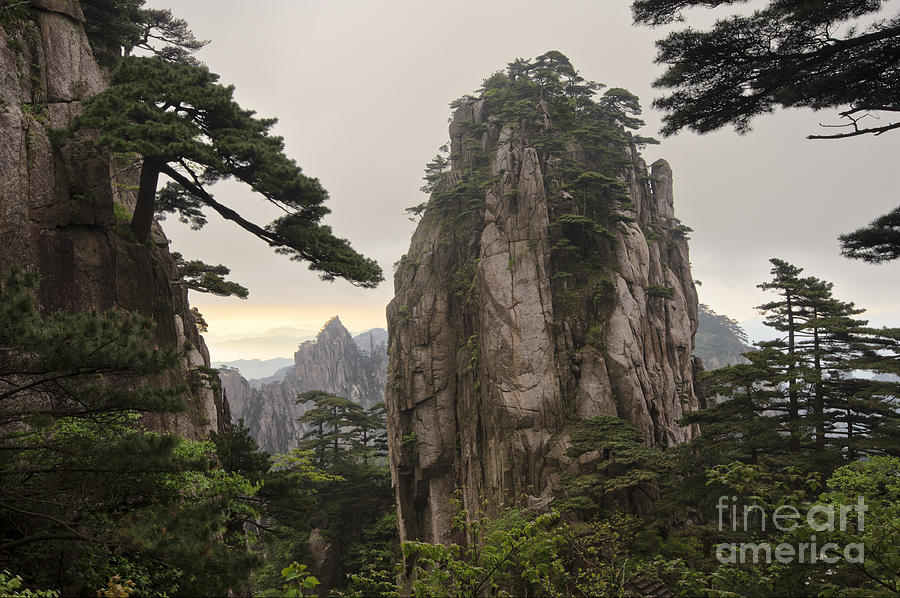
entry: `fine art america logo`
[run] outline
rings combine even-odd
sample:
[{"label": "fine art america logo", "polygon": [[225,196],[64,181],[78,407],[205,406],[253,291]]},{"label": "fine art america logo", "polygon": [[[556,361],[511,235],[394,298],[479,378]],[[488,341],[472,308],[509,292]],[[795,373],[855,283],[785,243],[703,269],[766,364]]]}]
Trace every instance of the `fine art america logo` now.
[{"label": "fine art america logo", "polygon": [[[813,532],[819,533],[863,531],[865,524],[865,513],[868,509],[863,497],[857,497],[856,505],[815,505],[806,510],[805,514],[792,505],[781,505],[768,513],[762,506],[754,504],[738,505],[737,497],[720,496],[717,503],[719,531],[747,532],[752,530],[792,532],[805,525]],[[832,542],[818,543],[815,533],[811,533],[805,541],[796,543],[784,542],[778,544],[746,542],[721,543],[716,546],[716,558],[723,563],[792,563],[820,563],[833,564],[842,559],[849,563],[864,563],[864,543],[850,543],[840,546]]]}]

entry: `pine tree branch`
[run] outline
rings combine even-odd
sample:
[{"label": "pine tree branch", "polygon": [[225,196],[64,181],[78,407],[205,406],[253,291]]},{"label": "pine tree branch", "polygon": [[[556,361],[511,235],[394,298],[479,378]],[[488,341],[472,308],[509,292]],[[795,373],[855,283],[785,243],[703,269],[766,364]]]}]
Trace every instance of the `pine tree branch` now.
[{"label": "pine tree branch", "polygon": [[283,245],[279,238],[263,228],[245,219],[235,211],[219,203],[208,193],[202,187],[195,184],[169,165],[164,165],[161,171],[194,194],[206,205],[214,210],[225,219],[232,221],[274,247]]},{"label": "pine tree branch", "polygon": [[[83,541],[91,542],[93,540],[71,527],[71,525],[45,513],[33,512],[5,503],[0,503],[2,507],[21,514],[48,520],[68,530],[71,534],[65,534],[68,539],[79,539]],[[0,546],[0,552],[7,550],[23,542],[28,538],[24,538],[17,541],[11,542]],[[30,543],[36,540],[30,540],[24,543]]]},{"label": "pine tree branch", "polygon": [[[858,128],[852,132],[846,133],[842,133],[831,135],[808,135],[807,139],[813,140],[822,139],[840,139],[858,136],[861,135],[870,134],[877,136],[889,131],[900,128],[900,122],[880,127],[864,128],[860,129]],[[824,127],[829,125],[820,125]],[[853,126],[852,124],[846,126]]]}]

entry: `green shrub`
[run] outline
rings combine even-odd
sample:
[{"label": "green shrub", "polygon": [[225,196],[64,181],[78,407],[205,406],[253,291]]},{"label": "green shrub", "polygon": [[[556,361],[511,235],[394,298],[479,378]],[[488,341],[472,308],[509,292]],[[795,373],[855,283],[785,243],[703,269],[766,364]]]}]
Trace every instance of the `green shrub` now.
[{"label": "green shrub", "polygon": [[604,331],[601,325],[594,323],[588,330],[585,336],[585,341],[587,345],[590,345],[601,349],[605,347]]},{"label": "green shrub", "polygon": [[674,295],[674,288],[668,286],[657,284],[655,284],[648,287],[646,291],[649,297],[658,298],[662,298],[671,299]]},{"label": "green shrub", "polygon": [[651,225],[647,224],[648,225],[642,225],[641,228],[646,240],[647,240],[648,244],[659,239],[661,234]]},{"label": "green shrub", "polygon": [[39,590],[35,591],[28,589],[23,589],[24,583],[21,577],[17,575],[13,575],[8,571],[5,570],[0,573],[0,596],[13,596],[17,598],[59,598],[59,592],[52,590]]},{"label": "green shrub", "polygon": [[126,207],[118,202],[113,202],[113,209],[116,220],[116,222],[111,228],[117,235],[125,239],[134,242],[138,242],[130,226],[132,218],[132,215]]}]

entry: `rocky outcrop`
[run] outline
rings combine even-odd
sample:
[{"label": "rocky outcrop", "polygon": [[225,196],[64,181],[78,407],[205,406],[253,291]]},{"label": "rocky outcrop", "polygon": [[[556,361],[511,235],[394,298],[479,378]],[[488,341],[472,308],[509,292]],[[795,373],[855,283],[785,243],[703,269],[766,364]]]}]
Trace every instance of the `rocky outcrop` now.
[{"label": "rocky outcrop", "polygon": [[242,419],[262,449],[273,454],[286,452],[296,447],[306,430],[298,420],[305,411],[305,405],[296,405],[297,395],[310,390],[323,390],[351,400],[367,408],[383,400],[387,369],[387,351],[385,342],[378,339],[377,330],[368,335],[361,335],[354,340],[336,315],[325,324],[315,340],[302,342],[294,356],[294,366],[277,382],[260,384],[256,390],[234,370],[220,369],[220,377],[234,420]]},{"label": "rocky outcrop", "polygon": [[[209,365],[208,354],[191,315],[185,288],[171,284],[177,277],[176,266],[168,251],[168,241],[156,225],[152,246],[134,243],[114,214],[116,202],[126,211],[135,204],[132,190],[135,163],[124,162],[96,149],[92,137],[84,132],[64,140],[53,132],[67,128],[80,110],[80,103],[105,88],[105,75],[95,61],[82,26],[83,16],[78,2],[63,0],[31,0],[28,17],[0,29],[0,273],[16,267],[38,272],[41,277],[38,301],[42,310],[122,309],[141,313],[155,320],[160,344],[182,347],[190,343],[183,368],[157,381],[161,384],[183,384],[192,379],[191,368]],[[202,438],[228,421],[226,407],[207,384],[195,391],[187,413],[154,417],[148,424],[161,431],[173,431],[192,438]]]},{"label": "rocky outcrop", "polygon": [[283,378],[281,385],[283,391],[295,388],[300,392],[311,390],[324,390],[349,399],[367,408],[383,400],[386,371],[386,348],[383,343],[371,346],[372,353],[362,352],[338,317],[334,316],[323,327],[315,340],[302,343],[294,355],[294,369]]},{"label": "rocky outcrop", "polygon": [[285,388],[283,392],[280,383],[269,385],[263,385],[258,389],[251,387],[247,380],[243,378],[238,370],[223,368],[218,371],[224,394],[232,413],[232,422],[236,423],[242,420],[261,449],[272,454],[284,453],[296,448],[305,431],[298,420],[305,410],[296,404],[297,393]]},{"label": "rocky outcrop", "polygon": [[370,355],[374,355],[380,345],[387,345],[388,337],[387,330],[382,328],[374,328],[359,334],[352,338],[362,352]]},{"label": "rocky outcrop", "polygon": [[[466,511],[495,510],[523,499],[531,505],[548,504],[562,473],[579,473],[578,465],[565,456],[572,421],[604,414],[616,415],[637,425],[650,445],[667,446],[686,441],[699,431],[676,424],[684,412],[697,408],[691,356],[697,321],[697,297],[691,273],[684,227],[674,218],[671,168],[662,159],[648,168],[625,133],[617,166],[596,179],[617,181],[625,194],[601,221],[585,218],[589,208],[565,189],[560,156],[538,148],[526,134],[491,114],[485,100],[471,98],[460,103],[450,125],[452,167],[443,180],[444,189],[463,189],[480,163],[488,172],[478,194],[434,193],[395,274],[395,297],[388,307],[390,369],[386,396],[392,473],[402,538],[442,542],[452,541],[453,494],[460,491]],[[595,245],[589,254],[570,251],[580,228],[586,226]],[[554,124],[545,103],[541,101],[544,139]],[[564,155],[579,157],[585,152],[577,144],[567,143]]]}]

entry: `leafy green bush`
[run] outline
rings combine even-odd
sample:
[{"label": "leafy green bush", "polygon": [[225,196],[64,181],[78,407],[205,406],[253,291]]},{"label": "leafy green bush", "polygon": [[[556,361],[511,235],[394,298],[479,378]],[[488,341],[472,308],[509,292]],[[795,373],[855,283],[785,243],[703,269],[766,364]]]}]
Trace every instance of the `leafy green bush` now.
[{"label": "leafy green bush", "polygon": [[0,573],[0,596],[8,596],[18,598],[58,598],[60,594],[55,590],[32,590],[24,587],[23,579],[17,575],[13,575],[8,571],[5,570]]}]

